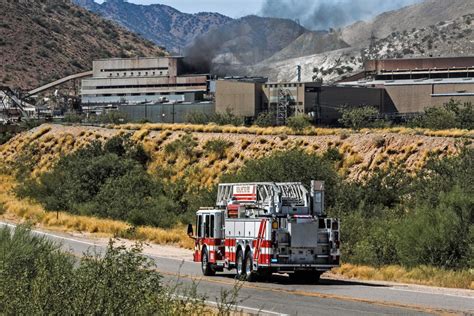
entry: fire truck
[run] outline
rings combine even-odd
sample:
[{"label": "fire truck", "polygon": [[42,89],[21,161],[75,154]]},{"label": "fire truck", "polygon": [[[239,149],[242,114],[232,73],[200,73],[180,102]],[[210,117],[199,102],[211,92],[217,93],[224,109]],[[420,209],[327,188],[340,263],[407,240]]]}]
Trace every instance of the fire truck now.
[{"label": "fire truck", "polygon": [[188,227],[188,235],[195,240],[194,261],[201,263],[202,274],[210,276],[225,269],[229,270],[236,269],[237,277],[248,281],[254,281],[261,278],[269,278],[272,273],[286,273],[299,280],[309,280],[318,281],[322,273],[340,264],[340,249],[339,220],[326,217],[324,209],[324,181],[312,181],[309,192],[301,182],[280,183],[270,182],[248,183],[229,183],[219,184],[216,207],[199,209],[196,214],[196,235],[191,223]]}]

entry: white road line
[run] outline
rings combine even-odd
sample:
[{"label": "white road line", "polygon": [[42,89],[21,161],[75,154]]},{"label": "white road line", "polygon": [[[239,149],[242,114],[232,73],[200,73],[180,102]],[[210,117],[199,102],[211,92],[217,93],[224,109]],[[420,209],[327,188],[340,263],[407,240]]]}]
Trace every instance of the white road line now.
[{"label": "white road line", "polygon": [[[93,243],[88,242],[75,239],[57,235],[44,232],[36,230],[31,230],[31,232],[35,233],[35,234],[47,236],[57,239],[61,239],[84,244],[92,246],[100,246],[100,245]],[[7,226],[15,228],[18,226],[16,225],[3,222],[0,222],[0,225]]]}]

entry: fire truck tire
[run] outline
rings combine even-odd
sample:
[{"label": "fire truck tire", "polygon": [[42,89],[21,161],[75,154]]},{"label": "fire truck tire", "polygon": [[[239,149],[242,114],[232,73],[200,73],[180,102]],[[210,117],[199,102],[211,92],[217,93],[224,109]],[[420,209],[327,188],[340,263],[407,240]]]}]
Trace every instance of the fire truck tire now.
[{"label": "fire truck tire", "polygon": [[251,251],[246,253],[245,262],[245,279],[249,282],[253,282],[257,281],[257,274],[253,269],[253,260]]},{"label": "fire truck tire", "polygon": [[245,277],[245,263],[243,253],[241,249],[239,248],[236,255],[236,277],[239,279],[241,279]]},{"label": "fire truck tire", "polygon": [[209,258],[207,249],[204,249],[201,258],[201,266],[203,275],[207,276],[211,276],[215,275],[215,271],[213,268],[211,263],[209,263]]}]

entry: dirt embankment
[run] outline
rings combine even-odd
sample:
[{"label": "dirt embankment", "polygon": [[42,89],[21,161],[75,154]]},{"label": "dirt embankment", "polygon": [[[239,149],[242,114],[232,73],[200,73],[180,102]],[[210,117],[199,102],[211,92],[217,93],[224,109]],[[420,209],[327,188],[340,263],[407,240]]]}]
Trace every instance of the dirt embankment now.
[{"label": "dirt embankment", "polygon": [[[149,170],[156,171],[158,167],[165,176],[172,180],[183,177],[200,187],[215,184],[223,173],[238,170],[246,161],[264,157],[273,152],[296,148],[322,155],[329,150],[339,159],[335,164],[341,175],[346,175],[350,179],[359,179],[369,172],[391,166],[400,166],[410,172],[415,171],[423,167],[430,156],[443,157],[456,154],[463,143],[471,143],[471,133],[452,132],[435,134],[449,134],[457,137],[428,136],[431,132],[416,130],[368,130],[357,133],[346,130],[330,129],[316,129],[307,133],[313,135],[289,135],[281,132],[289,129],[268,129],[189,125],[166,125],[152,124],[99,127],[46,124],[18,135],[0,148],[0,158],[8,167],[24,159],[33,159],[35,163],[35,172],[47,171],[61,155],[69,153],[95,141],[104,141],[114,136],[128,134],[142,144],[152,158]],[[196,145],[190,150],[176,151],[172,153],[165,151],[166,145],[182,140],[185,134],[190,134]],[[206,150],[206,144],[213,140],[222,140],[227,143],[227,147],[220,155]]]}]

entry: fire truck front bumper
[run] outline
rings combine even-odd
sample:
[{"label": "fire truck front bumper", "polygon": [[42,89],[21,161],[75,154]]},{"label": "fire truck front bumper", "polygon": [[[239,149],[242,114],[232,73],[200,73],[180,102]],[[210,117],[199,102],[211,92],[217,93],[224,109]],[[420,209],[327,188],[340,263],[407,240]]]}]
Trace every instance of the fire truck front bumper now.
[{"label": "fire truck front bumper", "polygon": [[303,263],[299,264],[293,263],[272,263],[268,266],[275,268],[280,271],[285,271],[306,270],[312,270],[324,272],[325,271],[331,270],[331,269],[339,266],[339,264],[315,264]]}]

